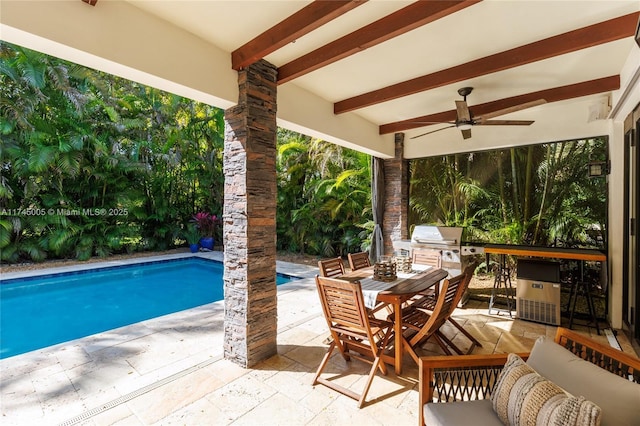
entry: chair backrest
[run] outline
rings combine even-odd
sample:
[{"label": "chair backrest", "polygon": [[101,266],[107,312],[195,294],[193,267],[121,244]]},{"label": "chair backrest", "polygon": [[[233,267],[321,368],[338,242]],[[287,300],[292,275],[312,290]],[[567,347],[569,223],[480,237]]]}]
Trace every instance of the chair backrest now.
[{"label": "chair backrest", "polygon": [[436,250],[432,250],[422,249],[417,248],[413,250],[412,261],[413,264],[428,265],[437,268],[441,268],[441,256],[440,252]]},{"label": "chair backrest", "polygon": [[345,271],[343,262],[340,257],[330,259],[318,261],[319,272],[322,277],[336,277],[344,274]]},{"label": "chair backrest", "polygon": [[441,288],[434,308],[427,320],[418,333],[411,337],[409,344],[413,347],[419,342],[435,333],[448,319],[452,314],[461,298],[468,284],[467,278],[470,280],[467,273],[462,273],[460,275],[444,280]]},{"label": "chair backrest", "polygon": [[370,261],[368,252],[360,252],[358,253],[348,253],[348,259],[351,271],[353,271],[371,266],[371,262]]},{"label": "chair backrest", "polygon": [[456,293],[456,297],[453,302],[453,307],[451,311],[450,315],[453,314],[453,310],[458,307],[462,298],[464,294],[467,290],[474,273],[476,266],[475,262],[472,264],[468,265],[465,269],[462,274],[464,277],[463,281],[459,284],[460,290]]},{"label": "chair backrest", "polygon": [[316,276],[316,283],[324,314],[328,325],[334,339],[344,340],[344,336],[349,336],[359,338],[367,338],[371,342],[375,342],[371,330],[367,310],[365,306],[360,281],[351,282],[334,278]]}]

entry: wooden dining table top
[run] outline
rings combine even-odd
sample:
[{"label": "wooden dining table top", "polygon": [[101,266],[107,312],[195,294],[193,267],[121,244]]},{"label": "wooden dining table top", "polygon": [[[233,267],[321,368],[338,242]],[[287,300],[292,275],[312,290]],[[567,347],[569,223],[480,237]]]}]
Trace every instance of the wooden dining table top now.
[{"label": "wooden dining table top", "polygon": [[[390,295],[411,295],[428,289],[448,276],[448,272],[440,268],[429,268],[422,271],[418,271],[414,274],[403,274],[393,281],[384,283],[390,287],[382,291],[381,294]],[[366,279],[373,279],[374,266],[364,268],[344,274],[339,278],[350,281],[362,281]]]}]

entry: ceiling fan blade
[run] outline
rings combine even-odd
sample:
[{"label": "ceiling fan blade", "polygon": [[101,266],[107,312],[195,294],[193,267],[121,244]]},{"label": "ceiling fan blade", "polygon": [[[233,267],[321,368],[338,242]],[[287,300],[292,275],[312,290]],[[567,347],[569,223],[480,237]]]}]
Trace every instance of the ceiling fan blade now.
[{"label": "ceiling fan blade", "polygon": [[414,136],[409,139],[413,139],[417,138],[433,133],[450,128],[455,127],[455,125],[451,125],[453,126],[449,126],[435,130],[428,132],[415,136]]},{"label": "ceiling fan blade", "polygon": [[525,126],[530,125],[534,123],[534,121],[530,120],[487,120],[482,122],[476,123],[476,125],[514,125]]},{"label": "ceiling fan blade", "polygon": [[461,101],[457,100],[456,102],[455,100],[458,121],[465,122],[471,121],[471,117],[469,109],[467,105],[466,101]]},{"label": "ceiling fan blade", "polygon": [[441,124],[455,124],[455,122],[453,121],[413,121],[409,123],[416,124],[428,125]]},{"label": "ceiling fan blade", "polygon": [[471,131],[470,129],[468,130],[461,130],[461,131],[463,138],[463,139],[467,139],[471,138]]},{"label": "ceiling fan blade", "polygon": [[481,115],[483,116],[476,117],[475,121],[479,124],[481,124],[485,121],[492,118],[525,109],[544,104],[547,102],[545,99],[539,99],[537,100],[528,102],[510,107]]}]

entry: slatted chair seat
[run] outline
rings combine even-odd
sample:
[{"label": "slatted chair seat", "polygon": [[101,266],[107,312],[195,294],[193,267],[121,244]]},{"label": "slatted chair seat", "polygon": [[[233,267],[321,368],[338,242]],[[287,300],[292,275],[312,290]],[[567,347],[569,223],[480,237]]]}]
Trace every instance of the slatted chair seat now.
[{"label": "slatted chair seat", "polygon": [[371,266],[371,264],[368,252],[361,252],[357,253],[348,253],[348,260],[350,268],[353,271]]},{"label": "slatted chair seat", "polygon": [[[393,323],[370,317],[365,306],[360,283],[325,277],[316,276],[316,283],[326,321],[332,336],[332,341],[314,377],[313,386],[319,383],[358,401],[359,409],[363,406],[365,399],[377,370],[386,376],[387,368],[381,357],[389,342],[393,329]],[[335,348],[337,348],[344,359],[349,362],[352,357],[372,365],[362,392],[358,393],[337,383],[330,378],[326,378],[321,376]]]}]

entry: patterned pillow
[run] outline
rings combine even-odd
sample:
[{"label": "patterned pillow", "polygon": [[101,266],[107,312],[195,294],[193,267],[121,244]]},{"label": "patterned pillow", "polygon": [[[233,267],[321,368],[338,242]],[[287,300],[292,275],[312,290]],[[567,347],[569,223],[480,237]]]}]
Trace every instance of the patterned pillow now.
[{"label": "patterned pillow", "polygon": [[560,425],[565,426],[574,425],[595,426],[600,425],[601,410],[598,406],[582,397],[577,397],[567,394],[563,389],[541,376],[529,366],[516,354],[509,354],[507,362],[497,380],[495,388],[491,396],[493,409],[504,424],[513,426],[542,424],[547,425]]}]

